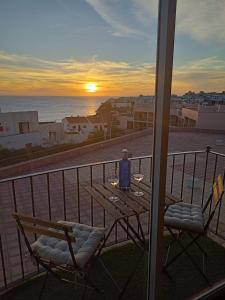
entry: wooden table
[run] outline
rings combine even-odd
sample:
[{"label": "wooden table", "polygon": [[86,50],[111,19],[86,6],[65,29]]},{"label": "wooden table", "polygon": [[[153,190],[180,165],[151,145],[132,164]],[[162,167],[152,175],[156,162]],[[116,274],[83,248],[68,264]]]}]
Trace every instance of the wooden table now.
[{"label": "wooden table", "polygon": [[[105,210],[115,221],[119,221],[127,218],[133,216],[139,217],[140,214],[150,211],[151,188],[150,184],[146,181],[140,182],[140,188],[144,193],[144,195],[140,197],[135,196],[134,192],[138,190],[138,183],[132,180],[130,190],[128,191],[123,191],[118,188],[115,188],[110,185],[110,183],[100,183],[94,184],[85,188],[93,198],[96,201],[102,206]],[[167,192],[165,202],[166,206],[180,200]],[[113,195],[118,197],[118,201],[114,202],[110,201],[109,197]]]},{"label": "wooden table", "polygon": [[[126,233],[129,238],[139,247],[146,251],[146,244],[145,237],[142,226],[140,220],[140,215],[146,212],[150,211],[151,188],[150,184],[146,181],[140,182],[140,188],[144,193],[144,195],[140,197],[135,196],[134,192],[139,190],[138,184],[132,179],[130,190],[128,191],[123,191],[117,188],[112,187],[110,183],[97,183],[92,185],[85,188],[93,198],[96,201],[100,204],[108,214],[112,217],[114,221],[105,238],[105,244],[111,233],[116,224],[118,223]],[[133,276],[136,269],[140,262],[140,260],[143,256],[143,250],[142,253],[136,264],[134,269],[120,293],[118,299],[122,299],[121,298],[128,284]],[[166,206],[167,206],[180,200],[168,193],[167,192],[165,202]],[[129,222],[129,217],[135,217],[137,221],[137,228],[133,228],[135,227]],[[114,202],[109,200],[109,197],[113,195],[117,196],[118,200]]]}]

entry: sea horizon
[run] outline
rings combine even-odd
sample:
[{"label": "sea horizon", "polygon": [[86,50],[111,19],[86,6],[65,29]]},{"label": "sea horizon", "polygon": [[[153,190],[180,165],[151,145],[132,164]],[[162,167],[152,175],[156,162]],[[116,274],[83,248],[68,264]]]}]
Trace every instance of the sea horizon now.
[{"label": "sea horizon", "polygon": [[20,96],[0,95],[0,112],[6,112],[33,111],[38,111],[39,121],[42,122],[53,121],[60,122],[64,118],[68,116],[82,116],[93,115],[96,111],[102,102],[110,98],[110,96],[26,96]]}]

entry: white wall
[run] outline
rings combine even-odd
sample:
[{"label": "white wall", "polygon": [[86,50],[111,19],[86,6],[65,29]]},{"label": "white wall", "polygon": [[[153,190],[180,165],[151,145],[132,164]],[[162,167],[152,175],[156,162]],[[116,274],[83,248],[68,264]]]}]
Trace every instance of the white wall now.
[{"label": "white wall", "polygon": [[[80,134],[88,135],[89,133],[93,131],[94,127],[92,123],[88,122],[84,123],[71,123],[69,122],[65,119],[63,119],[62,122],[63,122],[64,132],[67,133],[75,133],[75,135]],[[79,129],[80,127],[80,131]]]},{"label": "white wall", "polygon": [[[62,119],[65,137],[65,141],[69,143],[79,143],[84,141],[87,140],[90,133],[95,131],[96,130],[100,130],[100,128],[106,132],[107,130],[108,129],[103,126],[107,124],[105,123],[92,123],[87,121],[86,123],[71,123],[66,120],[68,119]],[[79,129],[79,125],[80,127],[80,132]]]},{"label": "white wall", "polygon": [[[64,143],[64,132],[62,123],[56,123],[52,122],[46,123],[38,123],[38,112],[34,111],[26,111],[24,112],[18,112],[0,113],[0,146],[4,148],[17,149],[24,148],[26,144],[30,144],[30,143],[34,146],[41,145],[46,146],[50,146],[56,144]],[[29,122],[29,132],[25,133],[20,133],[19,126],[21,122]],[[49,135],[51,131],[51,136]]]},{"label": "white wall", "polygon": [[185,117],[186,117],[193,120],[198,121],[198,110],[195,110],[186,108],[182,108],[182,116]]},{"label": "white wall", "polygon": [[73,134],[65,133],[65,134],[64,138],[66,143],[72,143],[76,144],[77,143],[81,143],[85,141],[86,139],[87,141],[88,135],[84,134]]},{"label": "white wall", "polygon": [[[48,123],[39,123],[39,131],[41,135],[43,145],[49,146],[52,145],[57,144],[61,144],[65,142],[64,139],[64,132],[63,125],[62,123],[50,122]],[[55,133],[56,139],[55,141],[50,139],[50,132],[53,133]]]},{"label": "white wall", "polygon": [[39,127],[38,120],[38,112],[34,111],[26,111],[24,112],[16,112],[0,113],[0,120],[1,126],[3,130],[0,131],[0,137],[5,136],[19,134],[19,123],[22,122],[29,122],[29,132],[34,132],[38,131],[38,125]]},{"label": "white wall", "polygon": [[26,144],[32,144],[32,146],[37,146],[42,144],[42,138],[39,132],[32,132],[34,133],[21,134],[8,136],[0,137],[0,146],[1,148],[14,149],[18,149],[25,148],[26,146]]}]

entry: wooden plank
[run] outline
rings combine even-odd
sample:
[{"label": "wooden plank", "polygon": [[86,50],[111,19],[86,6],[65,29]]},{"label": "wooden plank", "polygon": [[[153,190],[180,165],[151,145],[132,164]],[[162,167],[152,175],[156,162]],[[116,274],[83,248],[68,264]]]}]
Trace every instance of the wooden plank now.
[{"label": "wooden plank", "polygon": [[133,201],[144,208],[147,211],[151,210],[150,209],[150,205],[149,201],[148,201],[142,197],[138,197],[134,195],[133,191],[135,190],[132,189],[132,185],[131,184],[131,188],[129,192],[126,192],[126,196],[130,198],[131,200],[132,201]]},{"label": "wooden plank", "polygon": [[[123,201],[118,197],[118,201],[112,203],[115,207],[119,209],[124,216],[131,216],[135,214],[135,212],[129,208],[129,207],[125,205]],[[111,191],[107,189],[107,187],[101,184],[96,184],[92,186],[94,188],[106,198],[108,199],[109,197],[113,195],[115,196],[115,191],[116,189],[114,188],[112,193]]]},{"label": "wooden plank", "polygon": [[[144,194],[142,197],[140,197],[138,198],[143,198],[148,204],[151,200],[151,192],[150,188],[142,183],[140,183],[140,190],[145,193]],[[134,192],[139,191],[139,187],[137,182],[134,181],[134,183],[132,180],[131,184],[131,188]]]},{"label": "wooden plank", "polygon": [[[28,232],[40,235],[43,235],[56,238],[60,240],[65,240],[67,241],[66,235],[63,233],[62,233],[55,231],[47,229],[42,228],[35,226],[24,224],[22,226],[24,230],[24,231],[28,231]],[[69,238],[71,242],[75,242],[75,237],[70,235],[69,233]],[[20,228],[19,224],[18,227]]]},{"label": "wooden plank", "polygon": [[114,188],[109,184],[105,184],[106,187],[112,192],[114,190],[115,193],[121,200],[122,201],[138,214],[140,214],[147,211],[145,209],[138,203],[129,197],[129,191],[124,192],[119,189],[112,189]]},{"label": "wooden plank", "polygon": [[97,191],[92,187],[90,186],[86,186],[85,188],[88,193],[106,210],[108,214],[112,216],[115,219],[119,219],[124,217],[120,212],[111,202],[107,200]]},{"label": "wooden plank", "polygon": [[[140,190],[144,192],[144,195],[140,197],[138,197],[134,195],[135,198],[139,198],[144,200],[148,205],[149,201],[150,203],[151,197],[150,193],[149,193],[145,191],[140,188]],[[135,185],[132,183],[131,184],[131,192],[133,193],[137,191],[139,191],[139,187]]]},{"label": "wooden plank", "polygon": [[33,217],[22,215],[19,214],[14,212],[12,215],[15,219],[19,219],[20,221],[29,223],[34,224],[40,225],[40,226],[62,230],[65,229],[70,232],[72,232],[72,225],[68,225],[60,223],[52,222],[47,221],[43,220]]}]

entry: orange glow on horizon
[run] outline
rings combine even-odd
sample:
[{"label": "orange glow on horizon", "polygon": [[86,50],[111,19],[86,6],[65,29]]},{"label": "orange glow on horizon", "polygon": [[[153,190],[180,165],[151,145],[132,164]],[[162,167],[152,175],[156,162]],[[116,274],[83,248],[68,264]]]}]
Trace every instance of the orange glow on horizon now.
[{"label": "orange glow on horizon", "polygon": [[[36,58],[7,54],[1,55],[0,51],[0,64],[2,59],[4,64],[4,68],[0,68],[0,95],[23,96],[107,96],[112,97],[123,96],[154,95],[155,91],[155,72],[154,65],[141,64],[136,66],[131,63],[99,60],[94,61],[90,60],[85,62],[73,61],[66,62],[37,60]],[[218,66],[220,62],[215,61],[215,67],[211,67],[214,60],[208,62],[204,60],[200,60],[186,66],[174,68],[173,74],[172,93],[176,93],[180,95],[190,90],[224,90],[224,78],[223,73]],[[68,72],[68,70],[73,70],[75,62],[76,64],[76,72]],[[199,80],[196,80],[196,74],[198,74]],[[5,57],[9,63],[4,62]],[[28,61],[32,66],[26,65]],[[199,63],[201,67],[199,70]]]}]

